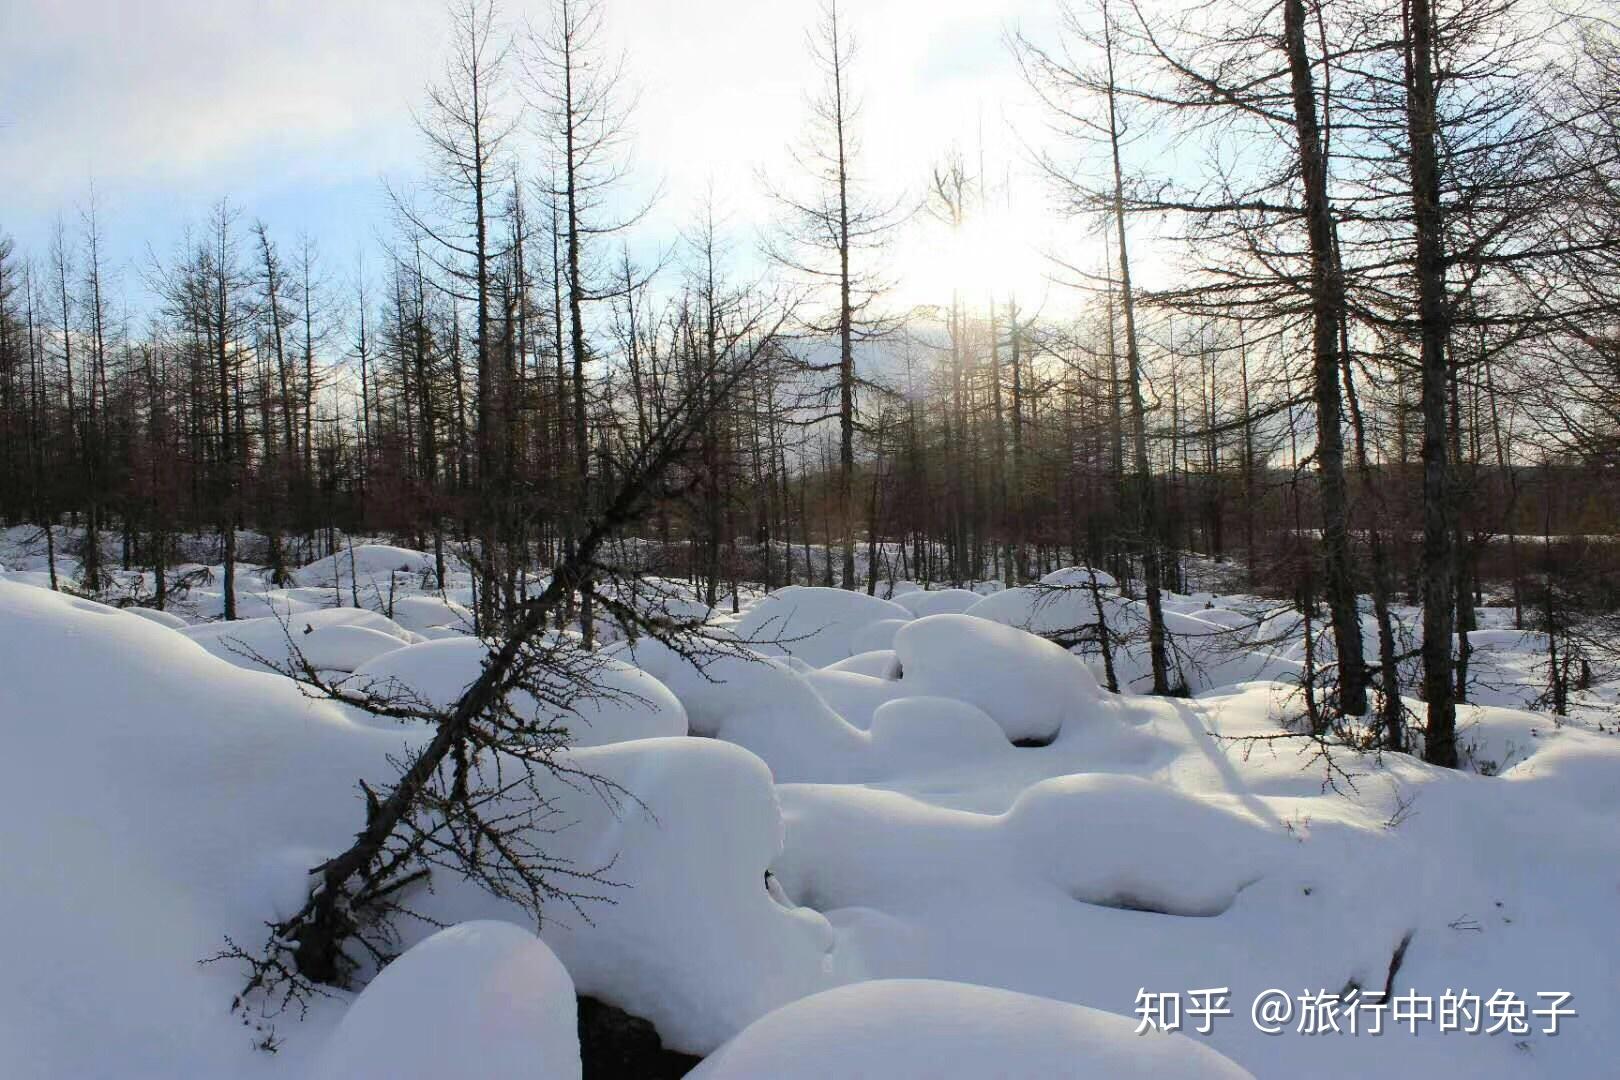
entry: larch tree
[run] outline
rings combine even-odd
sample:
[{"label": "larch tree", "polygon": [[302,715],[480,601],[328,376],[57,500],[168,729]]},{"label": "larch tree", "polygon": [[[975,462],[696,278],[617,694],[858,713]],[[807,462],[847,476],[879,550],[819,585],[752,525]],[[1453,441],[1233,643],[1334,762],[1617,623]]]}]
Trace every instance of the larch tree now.
[{"label": "larch tree", "polygon": [[[593,303],[613,299],[619,292],[606,263],[610,256],[595,249],[605,239],[621,233],[643,217],[651,201],[638,202],[630,190],[629,114],[634,102],[626,79],[623,57],[609,51],[604,28],[605,7],[597,0],[555,0],[548,26],[529,30],[523,52],[526,97],[535,108],[538,132],[550,156],[550,183],[544,190],[561,253],[554,274],[559,310],[556,329],[559,371],[565,367],[570,410],[568,442],[573,455],[567,491],[572,521],[565,544],[575,544],[593,501],[589,370],[594,352],[586,312]],[[593,639],[595,606],[591,589],[580,592],[580,628],[587,642]]]},{"label": "larch tree", "polygon": [[1094,33],[1085,27],[1075,9],[1064,7],[1064,24],[1071,38],[1100,48],[1100,70],[1088,71],[1071,56],[1045,49],[1022,37],[1015,43],[1026,76],[1054,117],[1054,130],[1066,140],[1101,141],[1109,167],[1101,184],[1090,184],[1056,156],[1046,156],[1041,164],[1059,192],[1077,211],[1101,212],[1115,243],[1112,283],[1118,295],[1123,325],[1124,378],[1133,452],[1137,546],[1144,581],[1153,694],[1172,692],[1169,652],[1163,612],[1163,540],[1153,466],[1149,456],[1147,407],[1143,387],[1145,379],[1127,227],[1127,186],[1122,147],[1130,137],[1122,111],[1115,61],[1117,28],[1105,0],[1099,0],[1100,27]]},{"label": "larch tree", "polygon": [[501,254],[495,223],[499,194],[509,186],[511,166],[506,144],[522,119],[509,101],[507,67],[513,43],[501,25],[494,0],[457,0],[451,10],[448,57],[441,80],[429,88],[426,108],[417,116],[417,125],[428,146],[430,174],[425,189],[425,205],[399,192],[392,199],[409,228],[431,240],[429,260],[456,302],[472,304],[475,381],[474,458],[478,472],[476,527],[479,566],[478,613],[481,623],[493,620],[498,553],[495,534],[501,488],[493,304],[495,265]]},{"label": "larch tree", "polygon": [[860,147],[857,129],[860,107],[851,82],[856,43],[835,0],[825,0],[818,25],[808,35],[809,50],[823,83],[809,101],[810,117],[804,137],[792,151],[797,174],[788,185],[772,186],[771,194],[785,214],[781,232],[768,246],[775,261],[808,280],[818,291],[832,294],[827,318],[809,318],[805,326],[815,341],[832,339],[837,351],[833,363],[807,362],[810,369],[831,374],[838,442],[834,505],[841,559],[838,585],[847,590],[856,589],[854,476],[856,432],[859,424],[858,390],[861,382],[855,363],[856,343],[888,333],[894,325],[874,307],[886,288],[866,257],[881,245],[898,222],[897,202],[887,204],[872,198],[859,171]]}]

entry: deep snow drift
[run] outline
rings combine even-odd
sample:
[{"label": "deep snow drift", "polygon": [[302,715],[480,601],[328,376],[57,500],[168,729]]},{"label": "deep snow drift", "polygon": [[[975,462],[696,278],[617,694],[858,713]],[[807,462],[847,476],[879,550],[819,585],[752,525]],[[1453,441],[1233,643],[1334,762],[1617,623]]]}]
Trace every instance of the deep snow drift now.
[{"label": "deep snow drift", "polygon": [[348,1009],[318,1060],[312,1080],[402,1080],[463,1075],[468,1063],[465,1047],[477,1047],[476,1066],[488,1076],[542,1075],[567,1080],[581,1076],[573,980],[552,952],[531,933],[507,922],[466,922],[446,929],[413,947],[371,981]]},{"label": "deep snow drift", "polygon": [[[124,611],[45,590],[33,564],[0,576],[0,712],[12,767],[0,793],[0,1072],[9,1077],[580,1075],[572,995],[589,994],[651,1021],[669,1047],[708,1056],[695,1076],[1603,1076],[1620,1053],[1614,914],[1620,899],[1620,740],[1578,717],[1565,724],[1511,707],[1533,699],[1539,640],[1491,624],[1474,638],[1490,690],[1460,716],[1473,769],[1447,773],[1404,756],[1339,756],[1355,783],[1325,790],[1322,769],[1296,742],[1243,742],[1280,733],[1290,688],[1252,678],[1297,672],[1300,627],[1283,619],[1255,629],[1235,598],[1169,597],[1196,697],[1162,701],[1129,692],[1142,660],[1128,647],[1116,659],[1126,694],[1102,690],[1098,663],[1020,630],[1026,624],[1065,639],[1097,618],[1090,573],[1066,571],[1039,587],[991,594],[895,589],[895,601],[799,587],[710,615],[713,635],[736,644],[701,669],[653,641],[607,645],[609,695],[555,719],[575,736],[568,760],[621,786],[633,799],[559,786],[560,827],[547,849],[578,868],[610,867],[600,901],[548,911],[536,939],[519,911],[441,873],[415,905],[442,926],[403,924],[405,952],[362,992],[316,1000],[306,1017],[229,1014],[243,972],[229,961],[201,965],[230,939],[249,947],[301,901],[308,870],[348,843],[364,813],[357,782],[387,783],[399,753],[431,732],[309,697],[273,666],[300,654],[337,686],[396,685],[442,705],[477,675],[485,646],[471,636],[464,568],[435,593],[427,554],[369,544],[301,570],[280,590],[243,568],[243,622],[218,623],[217,567],[170,614]],[[1523,1032],[1464,1035],[1428,1022],[1371,1035],[1262,1034],[1248,1014],[1256,994],[1381,990],[1404,940],[1391,989],[1439,1001],[1444,993],[1571,993],[1556,1036],[1534,1015]],[[1226,988],[1231,1011],[1201,1032],[1136,1034],[1138,994]],[[1103,616],[1128,629],[1136,610],[1101,576]],[[660,585],[653,602],[690,612],[697,600],[677,582]]]},{"label": "deep snow drift", "polygon": [[1032,1080],[1078,1074],[1129,1080],[1245,1080],[1250,1074],[1182,1035],[1169,1034],[1137,1038],[1131,1021],[1108,1013],[1005,990],[929,980],[879,980],[823,992],[781,1009],[756,1023],[701,1064],[691,1075],[696,1080],[823,1080],[828,1077],[897,1080],[982,1080],[987,1077]]}]

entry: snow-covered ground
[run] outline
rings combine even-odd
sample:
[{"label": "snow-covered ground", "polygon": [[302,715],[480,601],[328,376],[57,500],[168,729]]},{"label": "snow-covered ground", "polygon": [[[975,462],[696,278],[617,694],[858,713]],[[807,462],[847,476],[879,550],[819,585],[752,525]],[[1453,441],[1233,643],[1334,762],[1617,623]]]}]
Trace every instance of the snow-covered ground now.
[{"label": "snow-covered ground", "polygon": [[[712,632],[752,643],[698,671],[667,647],[610,640],[602,676],[613,692],[560,721],[576,735],[566,760],[622,786],[633,802],[562,787],[548,850],[580,867],[611,865],[615,883],[581,913],[560,903],[537,929],[517,909],[445,874],[414,905],[438,924],[401,925],[409,949],[361,992],[316,999],[305,1016],[229,1012],[244,973],[232,962],[200,963],[232,941],[251,947],[302,901],[308,869],[347,845],[365,812],[356,781],[386,785],[401,753],[431,732],[307,695],[264,664],[287,661],[289,636],[324,678],[351,686],[389,684],[444,704],[477,675],[483,648],[470,633],[471,584],[459,563],[436,593],[429,554],[365,544],[300,569],[279,589],[253,567],[238,568],[241,622],[221,623],[220,566],[176,567],[188,584],[166,615],[50,593],[38,555],[14,538],[0,555],[0,707],[9,767],[0,790],[0,1076],[579,1077],[574,994],[589,994],[651,1021],[668,1047],[701,1056],[700,1077],[1402,1076],[1605,1077],[1619,1056],[1620,742],[1599,707],[1617,688],[1596,686],[1569,722],[1518,709],[1540,695],[1542,640],[1511,631],[1495,610],[1475,637],[1476,702],[1460,710],[1470,769],[1440,771],[1405,755],[1334,754],[1348,778],[1331,786],[1310,742],[1278,740],[1304,656],[1302,628],[1286,614],[1255,627],[1252,598],[1168,597],[1191,698],[1140,697],[1141,644],[1114,656],[1124,695],[1107,692],[1103,667],[1022,629],[1073,639],[1099,616],[1129,632],[1141,612],[1106,588],[1100,606],[1075,570],[1023,591],[894,589],[892,601],[802,586],[719,606]],[[681,582],[662,583],[652,601],[687,614],[703,608]],[[1181,1005],[1179,1032],[1137,1030],[1174,1001]],[[153,583],[120,576],[126,596]]]}]

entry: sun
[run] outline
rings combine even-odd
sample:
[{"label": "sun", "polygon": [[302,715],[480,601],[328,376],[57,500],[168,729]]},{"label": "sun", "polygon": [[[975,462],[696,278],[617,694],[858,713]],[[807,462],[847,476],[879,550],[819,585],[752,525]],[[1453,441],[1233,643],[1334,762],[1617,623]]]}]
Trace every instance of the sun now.
[{"label": "sun", "polygon": [[948,305],[954,296],[963,303],[981,307],[993,299],[999,307],[1015,297],[1023,304],[1038,303],[1049,287],[1046,258],[1042,244],[1042,223],[1036,215],[1019,213],[1006,209],[988,209],[971,217],[958,227],[930,218],[917,220],[895,251],[896,296],[908,305]]}]

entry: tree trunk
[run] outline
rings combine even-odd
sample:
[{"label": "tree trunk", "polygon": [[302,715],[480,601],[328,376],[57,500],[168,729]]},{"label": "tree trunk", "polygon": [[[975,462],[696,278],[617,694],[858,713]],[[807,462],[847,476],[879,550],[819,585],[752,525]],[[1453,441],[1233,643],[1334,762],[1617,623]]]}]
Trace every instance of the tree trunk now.
[{"label": "tree trunk", "polygon": [[1312,341],[1317,440],[1316,450],[1323,529],[1324,581],[1338,660],[1339,705],[1344,715],[1363,716],[1367,708],[1365,660],[1349,550],[1347,492],[1344,467],[1338,346],[1346,305],[1345,284],[1337,256],[1327,185],[1327,170],[1317,118],[1315,92],[1304,37],[1305,7],[1303,0],[1284,0],[1284,45],[1289,61],[1295,122],[1311,256]]},{"label": "tree trunk", "polygon": [[1440,766],[1457,767],[1458,761],[1452,658],[1455,568],[1454,535],[1447,450],[1448,337],[1450,328],[1440,195],[1434,67],[1433,19],[1430,0],[1411,0],[1406,27],[1407,60],[1406,113],[1416,249],[1415,282],[1420,339],[1423,494],[1423,695],[1429,709],[1424,759]]}]

